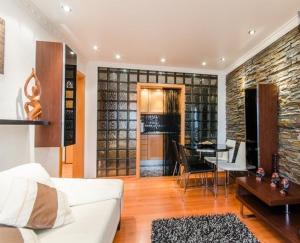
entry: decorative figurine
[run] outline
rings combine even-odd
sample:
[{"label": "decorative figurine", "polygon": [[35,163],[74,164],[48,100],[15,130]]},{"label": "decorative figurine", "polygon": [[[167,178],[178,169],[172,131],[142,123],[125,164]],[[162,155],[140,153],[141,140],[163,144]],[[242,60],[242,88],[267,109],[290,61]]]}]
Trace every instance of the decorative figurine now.
[{"label": "decorative figurine", "polygon": [[270,183],[271,187],[273,187],[274,188],[278,186],[280,182],[280,178],[278,173],[276,172],[275,171],[272,175],[271,180],[271,185]]},{"label": "decorative figurine", "polygon": [[272,154],[272,164],[273,172],[278,172],[278,158],[279,158],[278,154],[274,153],[276,154]]},{"label": "decorative figurine", "polygon": [[265,172],[263,168],[258,168],[257,172],[256,173],[256,180],[258,181],[262,181],[262,179],[265,175]]},{"label": "decorative figurine", "polygon": [[[30,100],[26,102],[24,106],[25,111],[27,115],[27,119],[30,120],[38,120],[40,117],[42,113],[42,109],[40,101],[41,91],[41,87],[40,82],[37,77],[34,69],[32,69],[32,72],[25,82],[24,89],[25,96]],[[30,95],[28,91],[30,83],[33,78],[34,78],[35,82],[32,84],[31,89],[31,93]]]},{"label": "decorative figurine", "polygon": [[283,178],[281,182],[282,188],[280,191],[280,193],[284,196],[288,193],[289,185],[290,187],[289,182],[290,181],[286,178]]}]

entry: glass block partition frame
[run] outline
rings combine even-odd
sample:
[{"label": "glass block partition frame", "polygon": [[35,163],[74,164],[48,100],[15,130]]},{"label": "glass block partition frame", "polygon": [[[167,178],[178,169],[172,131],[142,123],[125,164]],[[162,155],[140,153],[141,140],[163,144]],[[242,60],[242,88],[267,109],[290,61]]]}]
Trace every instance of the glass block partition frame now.
[{"label": "glass block partition frame", "polygon": [[97,177],[132,175],[136,174],[135,168],[136,164],[136,121],[137,97],[136,88],[138,82],[148,83],[186,84],[186,106],[185,143],[188,144],[198,141],[210,140],[217,141],[217,75],[211,75],[184,73],[154,71],[112,68],[98,67],[98,102],[97,125]]}]

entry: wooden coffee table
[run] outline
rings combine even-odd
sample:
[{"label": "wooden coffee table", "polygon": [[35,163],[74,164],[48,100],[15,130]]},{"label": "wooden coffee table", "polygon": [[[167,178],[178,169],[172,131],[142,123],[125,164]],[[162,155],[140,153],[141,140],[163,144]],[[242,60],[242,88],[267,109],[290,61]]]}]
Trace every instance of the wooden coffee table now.
[{"label": "wooden coffee table", "polygon": [[256,181],[256,176],[249,176],[247,177],[241,177],[236,179],[237,185],[236,197],[241,203],[241,214],[243,217],[247,217],[243,211],[244,205],[254,213],[254,215],[263,220],[275,230],[284,238],[289,242],[294,242],[292,243],[300,242],[300,236],[299,232],[300,228],[300,185],[290,182],[290,186],[288,194],[285,196],[281,196],[279,188],[272,188],[270,185],[270,179],[265,179],[261,182]]}]

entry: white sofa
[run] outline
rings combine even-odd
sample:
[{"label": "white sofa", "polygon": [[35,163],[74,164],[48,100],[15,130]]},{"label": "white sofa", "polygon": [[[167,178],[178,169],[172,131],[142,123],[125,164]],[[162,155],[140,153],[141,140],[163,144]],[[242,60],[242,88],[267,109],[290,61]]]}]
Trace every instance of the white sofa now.
[{"label": "white sofa", "polygon": [[76,222],[59,228],[37,232],[39,238],[41,243],[107,243],[113,242],[120,220],[123,196],[123,183],[121,180],[113,179],[70,179],[52,178],[56,188],[66,193]]},{"label": "white sofa", "polygon": [[109,243],[113,241],[120,222],[121,213],[123,201],[123,181],[116,179],[77,179],[45,178],[48,174],[39,164],[31,163],[14,168],[0,173],[12,174],[14,176],[20,176],[30,178],[42,183],[54,186],[59,190],[66,193],[75,219],[73,223],[55,229],[36,231],[36,232],[41,243]]}]

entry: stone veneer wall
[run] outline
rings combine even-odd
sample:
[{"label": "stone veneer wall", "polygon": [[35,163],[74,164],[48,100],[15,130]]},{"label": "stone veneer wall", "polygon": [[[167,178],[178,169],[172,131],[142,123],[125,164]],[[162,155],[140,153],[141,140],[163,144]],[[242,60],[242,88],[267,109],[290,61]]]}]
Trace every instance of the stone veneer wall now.
[{"label": "stone veneer wall", "polygon": [[233,139],[245,140],[244,101],[244,89],[261,82],[277,84],[279,92],[278,126],[279,134],[279,160],[280,172],[287,174],[289,178],[293,181],[300,183],[300,90],[300,28],[297,27],[275,42],[226,76],[228,77],[226,83],[227,91],[226,111],[227,117],[227,137]]}]

